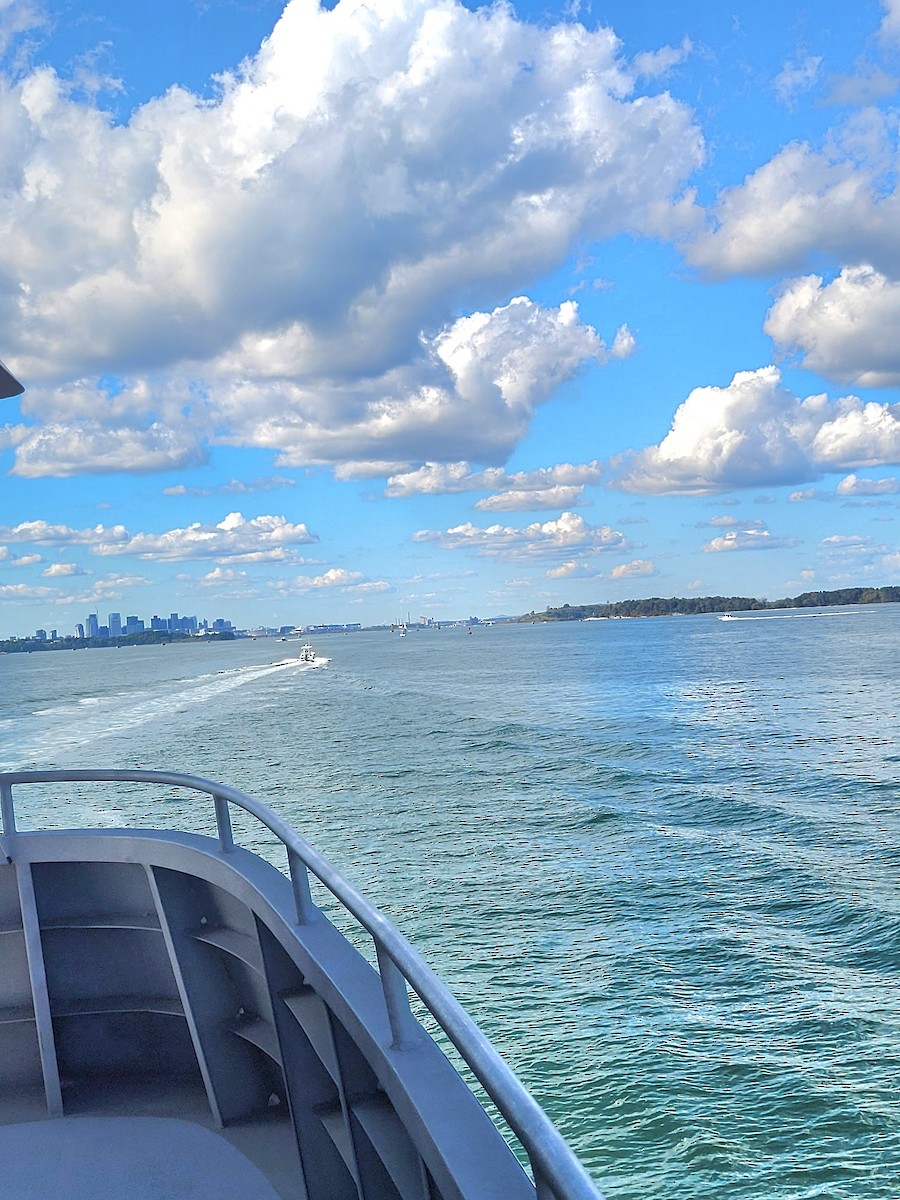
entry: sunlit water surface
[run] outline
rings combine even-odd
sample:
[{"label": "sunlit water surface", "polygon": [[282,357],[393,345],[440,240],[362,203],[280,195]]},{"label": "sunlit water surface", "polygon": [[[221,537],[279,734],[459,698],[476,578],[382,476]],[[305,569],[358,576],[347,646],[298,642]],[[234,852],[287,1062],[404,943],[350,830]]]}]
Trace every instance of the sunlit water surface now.
[{"label": "sunlit water surface", "polygon": [[[0,656],[0,759],[4,767],[139,766],[207,775],[245,789],[274,805],[398,922],[478,1020],[574,1145],[610,1200],[795,1200],[900,1197],[900,819],[898,815],[900,607],[729,620],[701,617],[432,631],[321,637],[315,668],[296,663],[297,644],[262,641]],[[208,831],[210,811],[194,801],[111,788],[94,797],[71,790],[19,801],[21,824],[149,824],[177,820]]]}]

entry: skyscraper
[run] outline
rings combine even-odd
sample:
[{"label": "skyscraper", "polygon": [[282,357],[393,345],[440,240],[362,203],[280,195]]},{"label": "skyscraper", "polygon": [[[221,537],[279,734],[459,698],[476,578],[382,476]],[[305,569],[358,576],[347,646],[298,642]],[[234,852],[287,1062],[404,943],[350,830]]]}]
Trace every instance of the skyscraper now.
[{"label": "skyscraper", "polygon": [[97,614],[93,613],[88,615],[86,623],[87,637],[90,638],[95,638],[99,636],[99,624]]},{"label": "skyscraper", "polygon": [[111,612],[108,616],[108,621],[109,637],[117,637],[122,635],[122,627],[121,614],[117,612]]}]

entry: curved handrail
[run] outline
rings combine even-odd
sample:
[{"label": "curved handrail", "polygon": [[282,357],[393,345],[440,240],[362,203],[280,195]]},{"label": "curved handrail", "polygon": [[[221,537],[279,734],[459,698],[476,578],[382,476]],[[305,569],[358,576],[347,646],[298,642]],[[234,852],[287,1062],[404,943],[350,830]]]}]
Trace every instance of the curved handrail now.
[{"label": "curved handrail", "polygon": [[17,832],[11,788],[15,785],[64,782],[127,782],[169,785],[208,794],[213,797],[221,852],[227,854],[235,849],[228,806],[234,804],[259,820],[286,846],[299,924],[314,920],[319,913],[310,896],[307,870],[313,874],[373,938],[395,1046],[399,1050],[411,1044],[419,1027],[411,1014],[405,983],[409,984],[454,1045],[516,1135],[528,1155],[535,1178],[538,1196],[553,1200],[603,1200],[601,1195],[561,1134],[459,1002],[396,926],[370,902],[319,852],[264,803],[235,788],[193,775],[155,770],[81,769],[37,771],[0,772],[0,813],[5,841]]}]

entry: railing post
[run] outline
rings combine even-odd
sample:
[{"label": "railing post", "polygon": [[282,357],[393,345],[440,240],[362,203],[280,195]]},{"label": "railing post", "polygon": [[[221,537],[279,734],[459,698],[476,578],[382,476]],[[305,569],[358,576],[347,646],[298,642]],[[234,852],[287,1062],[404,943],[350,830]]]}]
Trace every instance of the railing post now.
[{"label": "railing post", "polygon": [[8,863],[13,861],[10,854],[11,846],[7,841],[7,837],[16,833],[15,817],[11,784],[5,782],[0,785],[0,819],[2,819],[2,829],[3,841],[0,845],[0,850]]},{"label": "railing post", "polygon": [[295,904],[298,924],[307,924],[313,920],[318,911],[312,899],[308,871],[305,864],[299,854],[288,845],[287,849],[289,869]]},{"label": "railing post", "polygon": [[559,1200],[558,1194],[552,1187],[541,1171],[531,1162],[532,1168],[534,1175],[537,1200]]},{"label": "railing post", "polygon": [[16,830],[15,818],[12,793],[12,785],[8,783],[2,783],[0,786],[0,811],[2,814],[3,834],[14,834]]},{"label": "railing post", "polygon": [[419,1041],[419,1027],[410,1008],[406,978],[389,956],[376,941],[375,945],[379,971],[392,1035],[391,1049],[409,1049]]},{"label": "railing post", "polygon": [[215,794],[214,800],[217,828],[221,852],[228,853],[234,851],[234,842],[228,802],[225,797]]}]

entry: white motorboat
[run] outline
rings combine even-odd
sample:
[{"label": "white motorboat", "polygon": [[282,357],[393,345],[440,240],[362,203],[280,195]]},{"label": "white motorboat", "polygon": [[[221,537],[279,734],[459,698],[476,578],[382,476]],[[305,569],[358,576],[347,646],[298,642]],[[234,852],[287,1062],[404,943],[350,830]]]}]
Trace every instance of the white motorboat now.
[{"label": "white motorboat", "polygon": [[316,657],[314,649],[312,645],[308,643],[301,646],[299,658],[301,662],[309,663],[314,662]]},{"label": "white motorboat", "polygon": [[[6,1200],[381,1200],[598,1200],[598,1192],[561,1136],[477,1027],[399,931],[273,810],[242,792],[208,780],[162,771],[72,770],[0,773],[0,1192]],[[190,792],[213,803],[215,836],[158,828],[20,829],[21,815],[90,787],[92,809],[121,804],[123,792],[138,786]],[[528,1174],[489,1115],[410,1007],[410,989],[421,1016],[454,1045],[512,1130]],[[272,850],[286,856],[284,871],[236,844],[230,816],[235,808],[272,834]],[[310,888],[311,875],[369,943],[371,962],[325,917]]]}]

